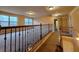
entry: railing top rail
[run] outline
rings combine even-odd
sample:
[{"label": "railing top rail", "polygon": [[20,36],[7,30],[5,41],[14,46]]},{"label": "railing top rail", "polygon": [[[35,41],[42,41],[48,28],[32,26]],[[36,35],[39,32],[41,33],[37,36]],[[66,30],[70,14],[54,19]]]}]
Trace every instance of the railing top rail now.
[{"label": "railing top rail", "polygon": [[41,24],[39,25],[28,25],[18,26],[14,26],[2,27],[0,29],[6,29],[15,28],[26,27],[30,27],[43,25],[53,25],[51,24]]}]

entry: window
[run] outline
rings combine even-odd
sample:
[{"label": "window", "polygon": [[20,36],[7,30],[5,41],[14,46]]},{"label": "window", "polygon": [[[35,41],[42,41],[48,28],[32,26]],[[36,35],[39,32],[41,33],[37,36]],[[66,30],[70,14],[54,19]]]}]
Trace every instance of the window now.
[{"label": "window", "polygon": [[32,19],[30,18],[26,18],[25,21],[25,25],[32,25]]},{"label": "window", "polygon": [[0,15],[0,24],[2,27],[5,26],[9,26],[9,22],[8,24],[9,20],[9,17],[5,15]]},{"label": "window", "polygon": [[10,17],[10,26],[16,26],[17,24],[17,17],[11,16]]},{"label": "window", "polygon": [[17,17],[15,16],[10,16],[4,15],[0,15],[0,23],[1,27],[10,26],[16,26],[17,24]]}]

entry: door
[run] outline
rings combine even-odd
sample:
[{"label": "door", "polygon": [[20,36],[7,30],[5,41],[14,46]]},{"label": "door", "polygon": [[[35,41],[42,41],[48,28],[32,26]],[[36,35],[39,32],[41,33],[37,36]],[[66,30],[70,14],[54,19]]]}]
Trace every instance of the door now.
[{"label": "door", "polygon": [[54,31],[59,31],[59,24],[57,19],[54,19]]}]

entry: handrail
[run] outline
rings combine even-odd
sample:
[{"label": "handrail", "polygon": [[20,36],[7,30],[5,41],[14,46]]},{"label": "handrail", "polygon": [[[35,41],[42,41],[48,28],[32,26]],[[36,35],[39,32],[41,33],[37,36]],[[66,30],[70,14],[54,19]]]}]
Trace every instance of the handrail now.
[{"label": "handrail", "polygon": [[[29,51],[31,47],[32,48],[36,42],[37,42],[50,32],[52,31],[52,24],[39,24],[39,25],[9,26],[9,27],[0,27],[0,33],[1,35],[0,35],[0,39],[4,41],[2,43],[0,43],[0,46],[2,44],[4,45],[4,52],[7,52],[7,48],[11,49],[9,51],[12,52],[13,51],[13,48],[15,52],[19,51],[19,52],[22,51],[23,53],[24,51]],[[15,48],[11,47],[14,46]],[[8,41],[11,43],[8,43]],[[31,29],[30,31],[29,29]],[[4,38],[2,38],[3,36]],[[7,44],[9,44],[8,46]],[[13,44],[15,44],[13,45]],[[13,43],[14,42],[14,43]],[[4,43],[4,44],[3,43]],[[18,46],[17,46],[18,45]],[[9,46],[9,47],[8,47]],[[1,48],[0,48],[1,49]],[[3,49],[2,49],[3,50]]]},{"label": "handrail", "polygon": [[[19,27],[32,27],[32,26],[40,26],[40,25],[50,25],[50,24],[40,24],[40,25],[23,25],[23,26],[8,26],[8,27],[1,27],[0,29],[19,28]],[[52,25],[52,24],[51,25]]]}]

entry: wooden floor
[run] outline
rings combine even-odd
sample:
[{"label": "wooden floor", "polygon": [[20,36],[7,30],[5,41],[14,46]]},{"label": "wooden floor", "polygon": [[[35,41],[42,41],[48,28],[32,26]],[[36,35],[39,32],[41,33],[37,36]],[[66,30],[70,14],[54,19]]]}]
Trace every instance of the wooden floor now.
[{"label": "wooden floor", "polygon": [[[54,32],[56,33],[52,33],[52,34],[46,41],[37,51],[38,52],[62,52],[62,50],[60,46],[57,46],[59,38],[59,37],[58,33]],[[73,46],[72,41],[72,37],[64,36],[62,36],[62,44],[63,42],[62,46],[63,48],[63,52],[73,52]],[[57,48],[58,50],[58,47],[60,51],[56,51]]]},{"label": "wooden floor", "polygon": [[58,34],[56,33],[52,33],[52,34],[47,40],[37,51],[38,52],[55,52],[57,47],[56,45],[58,42]]}]

